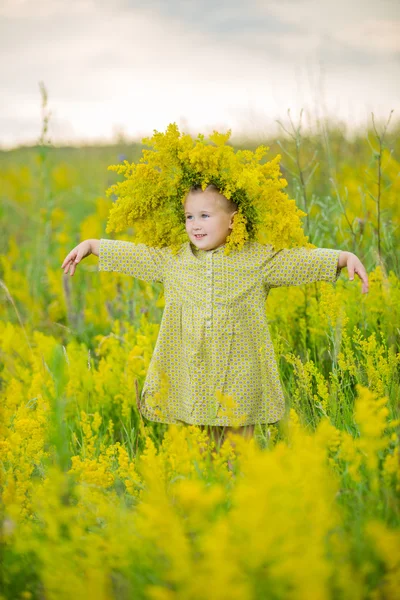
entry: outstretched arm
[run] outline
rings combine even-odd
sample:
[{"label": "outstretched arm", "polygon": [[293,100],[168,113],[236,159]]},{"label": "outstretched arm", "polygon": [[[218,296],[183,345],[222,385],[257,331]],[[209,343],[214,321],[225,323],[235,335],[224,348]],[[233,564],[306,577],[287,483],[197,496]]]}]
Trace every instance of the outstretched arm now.
[{"label": "outstretched arm", "polygon": [[350,281],[354,280],[354,274],[357,274],[362,281],[362,293],[368,293],[369,289],[368,275],[364,266],[355,254],[347,251],[341,251],[338,260],[338,267],[342,268],[347,267],[349,278]]},{"label": "outstretched arm", "polygon": [[334,249],[318,248],[310,249],[303,247],[297,247],[289,249],[285,248],[278,251],[274,251],[269,247],[265,245],[265,260],[263,268],[264,279],[267,286],[271,288],[274,287],[300,285],[307,284],[319,281],[335,282],[340,275],[341,270],[338,265],[338,261],[341,251]]},{"label": "outstretched arm", "polygon": [[164,264],[166,257],[166,252],[164,248],[154,248],[141,243],[133,243],[128,241],[103,239],[94,239],[86,240],[79,244],[67,255],[62,264],[65,274],[69,272],[73,276],[79,262],[88,255],[93,254],[99,257],[98,268],[99,271],[109,271],[127,274],[149,282],[154,281],[163,282],[164,274]]}]

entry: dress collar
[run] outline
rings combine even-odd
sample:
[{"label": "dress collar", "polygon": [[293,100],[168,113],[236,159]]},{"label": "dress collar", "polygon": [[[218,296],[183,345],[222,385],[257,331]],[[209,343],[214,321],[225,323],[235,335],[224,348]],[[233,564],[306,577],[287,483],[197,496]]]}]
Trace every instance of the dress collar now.
[{"label": "dress collar", "polygon": [[215,249],[208,250],[204,250],[197,247],[190,241],[187,243],[189,244],[189,248],[194,256],[201,259],[207,255],[214,253],[223,253],[225,249],[226,245],[226,242],[222,245]]}]

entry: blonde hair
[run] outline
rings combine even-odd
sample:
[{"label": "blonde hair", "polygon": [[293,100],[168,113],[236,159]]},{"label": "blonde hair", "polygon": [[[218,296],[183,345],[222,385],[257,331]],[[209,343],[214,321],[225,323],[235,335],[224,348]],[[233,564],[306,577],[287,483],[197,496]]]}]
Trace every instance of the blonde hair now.
[{"label": "blonde hair", "polygon": [[228,213],[233,212],[238,210],[238,205],[232,200],[225,197],[220,191],[218,187],[214,184],[210,182],[203,191],[201,184],[196,184],[191,187],[185,198],[184,203],[185,204],[189,194],[194,193],[210,191],[214,192],[218,194],[217,201],[219,205],[224,211]]}]

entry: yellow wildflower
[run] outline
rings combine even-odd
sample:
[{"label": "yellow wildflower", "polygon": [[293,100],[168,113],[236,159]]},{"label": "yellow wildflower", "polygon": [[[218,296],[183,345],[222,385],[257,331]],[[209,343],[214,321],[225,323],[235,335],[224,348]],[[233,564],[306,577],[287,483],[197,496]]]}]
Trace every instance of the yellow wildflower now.
[{"label": "yellow wildflower", "polygon": [[237,204],[238,210],[234,218],[234,226],[227,242],[225,253],[229,253],[233,248],[241,249],[246,239],[255,239],[261,243],[271,244],[278,249],[292,245],[300,246],[308,244],[302,228],[300,218],[305,215],[282,190],[288,184],[281,176],[279,165],[280,155],[265,163],[259,164],[269,149],[260,145],[254,152],[247,150],[235,152],[228,143],[232,130],[224,134],[215,131],[209,137],[211,143],[206,143],[202,133],[194,141],[190,135],[181,134],[176,124],[171,123],[164,134],[155,130],[153,138],[144,138],[143,142],[153,149],[142,151],[142,156],[137,164],[125,160],[123,164],[111,165],[107,168],[125,176],[125,181],[114,183],[105,193],[109,195],[118,196],[110,211],[106,231],[120,231],[133,226],[135,242],[157,247],[169,246],[174,252],[187,240],[183,204],[189,190],[193,185],[201,185],[203,190],[212,182],[223,195]]}]

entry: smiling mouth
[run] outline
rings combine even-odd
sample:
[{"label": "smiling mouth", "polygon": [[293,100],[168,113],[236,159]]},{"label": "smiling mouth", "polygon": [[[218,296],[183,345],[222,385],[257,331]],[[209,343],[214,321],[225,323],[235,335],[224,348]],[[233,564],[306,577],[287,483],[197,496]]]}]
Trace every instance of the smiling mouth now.
[{"label": "smiling mouth", "polygon": [[206,234],[199,234],[201,235],[194,234],[194,237],[197,239],[199,239],[206,236]]}]

